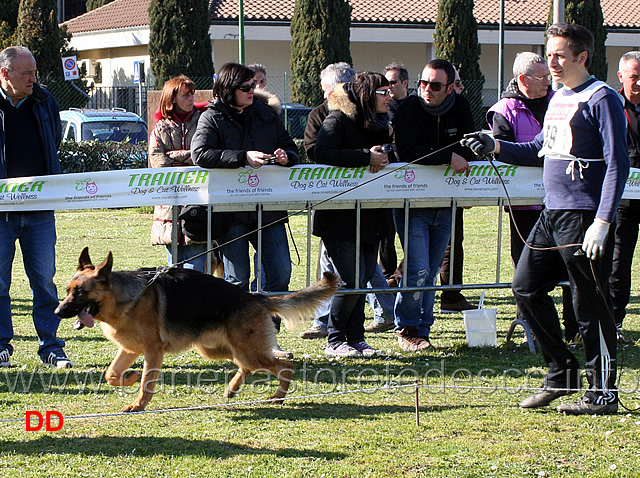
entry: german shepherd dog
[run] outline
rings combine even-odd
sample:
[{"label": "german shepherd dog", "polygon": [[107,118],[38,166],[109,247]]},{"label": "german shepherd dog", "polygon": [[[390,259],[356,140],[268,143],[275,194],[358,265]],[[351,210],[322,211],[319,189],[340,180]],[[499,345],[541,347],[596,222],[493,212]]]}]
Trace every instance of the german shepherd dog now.
[{"label": "german shepherd dog", "polygon": [[[141,377],[140,391],[133,403],[123,408],[124,412],[143,411],[151,399],[162,365],[164,353],[177,353],[193,347],[203,357],[209,359],[232,359],[239,368],[224,393],[227,398],[233,397],[243,383],[247,375],[253,371],[267,371],[279,378],[279,386],[272,400],[281,402],[286,394],[293,376],[293,364],[277,359],[272,351],[276,343],[276,330],[272,317],[281,316],[288,327],[313,315],[320,304],[334,294],[339,281],[334,274],[325,273],[323,279],[308,288],[280,297],[270,297],[246,292],[240,288],[221,279],[192,270],[175,268],[158,274],[154,268],[134,271],[112,271],[113,259],[112,252],[98,267],[92,264],[87,247],[80,253],[78,269],[68,284],[67,295],[54,312],[62,318],[78,316],[77,325],[93,326],[94,319],[101,322],[102,329],[107,338],[119,346],[116,356],[105,373],[105,381],[111,385],[132,386]],[[140,354],[145,355],[142,373],[128,369]]]}]

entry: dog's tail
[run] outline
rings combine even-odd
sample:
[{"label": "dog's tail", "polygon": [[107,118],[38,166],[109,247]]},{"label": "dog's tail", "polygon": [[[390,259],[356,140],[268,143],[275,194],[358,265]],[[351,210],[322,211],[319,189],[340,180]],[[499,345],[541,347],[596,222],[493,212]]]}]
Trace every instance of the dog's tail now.
[{"label": "dog's tail", "polygon": [[287,329],[295,328],[300,322],[311,319],[316,316],[318,310],[322,303],[330,298],[337,291],[339,279],[336,274],[329,272],[324,272],[321,280],[302,290],[283,296],[271,297],[268,303],[268,307],[273,314],[281,317],[284,319]]}]

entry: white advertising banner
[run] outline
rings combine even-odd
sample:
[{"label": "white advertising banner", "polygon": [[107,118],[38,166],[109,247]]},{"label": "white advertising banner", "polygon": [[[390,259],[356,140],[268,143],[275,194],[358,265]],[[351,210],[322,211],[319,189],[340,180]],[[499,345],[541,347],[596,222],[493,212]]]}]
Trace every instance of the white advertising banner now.
[{"label": "white advertising banner", "polygon": [[[302,164],[289,168],[277,166],[264,166],[258,169],[247,168],[233,169],[203,169],[198,167],[141,169],[65,174],[0,180],[0,211],[109,208],[158,205],[263,203],[281,201],[308,201],[314,203],[326,200],[340,194],[340,199],[457,198],[505,198],[499,179],[489,162],[473,162],[469,176],[457,174],[447,166],[426,166],[395,163],[375,175],[366,168],[347,168],[324,165]],[[542,168],[515,166],[495,162],[511,198],[543,198]],[[625,191],[625,198],[640,199],[640,170],[632,168]]]}]

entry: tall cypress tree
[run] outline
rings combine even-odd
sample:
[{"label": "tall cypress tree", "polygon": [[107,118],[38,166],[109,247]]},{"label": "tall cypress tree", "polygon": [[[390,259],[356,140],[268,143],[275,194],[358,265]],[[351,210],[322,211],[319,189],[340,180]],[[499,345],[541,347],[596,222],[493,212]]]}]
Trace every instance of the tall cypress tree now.
[{"label": "tall cypress tree", "polygon": [[17,26],[17,18],[18,14],[19,0],[3,0],[0,3],[0,22],[6,22],[9,28],[13,31]]},{"label": "tall cypress tree", "polygon": [[479,60],[481,49],[478,42],[477,23],[473,14],[474,0],[439,0],[436,23],[436,30],[434,36],[434,44],[436,48],[436,57],[447,60],[455,66],[466,86],[464,94],[470,102],[474,115],[474,119],[477,127],[482,127],[485,123],[482,101],[482,91],[484,83],[484,77],[480,71]]},{"label": "tall cypress tree", "polygon": [[[588,71],[602,81],[606,81],[608,69],[605,43],[607,37],[600,0],[566,0],[565,7],[565,23],[570,24],[578,24],[589,30],[594,35],[594,54]],[[552,17],[553,5],[551,5],[549,16],[548,24],[552,23]]]},{"label": "tall cypress tree", "polygon": [[349,44],[351,15],[351,7],[347,0],[296,0],[294,12],[291,23],[291,61],[290,59],[292,97],[293,101],[313,106],[321,104],[323,100],[323,93],[319,86],[319,74],[327,65],[337,62],[342,62],[352,63]]},{"label": "tall cypress tree", "polygon": [[155,88],[161,88],[166,80],[181,74],[185,74],[195,81],[199,88],[211,88],[214,69],[212,58],[212,49],[208,31],[210,23],[208,9],[208,0],[151,0],[149,7],[150,30],[149,51],[151,59],[152,72],[155,78]]},{"label": "tall cypress tree", "polygon": [[19,0],[3,0],[0,4],[0,50],[15,44],[15,31],[17,23]]},{"label": "tall cypress tree", "polygon": [[62,42],[57,21],[57,7],[56,0],[21,0],[19,6],[17,32],[17,43],[28,48],[33,54],[36,60],[39,74],[39,79],[45,83],[50,80],[63,79],[61,59]]}]

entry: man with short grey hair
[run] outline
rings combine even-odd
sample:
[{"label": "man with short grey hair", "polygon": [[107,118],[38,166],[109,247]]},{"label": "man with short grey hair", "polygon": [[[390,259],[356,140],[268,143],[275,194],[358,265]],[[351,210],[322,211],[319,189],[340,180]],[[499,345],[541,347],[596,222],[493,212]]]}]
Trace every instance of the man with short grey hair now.
[{"label": "man with short grey hair", "polygon": [[[615,241],[612,268],[612,272],[609,283],[614,312],[614,316],[618,330],[618,341],[625,342],[621,329],[630,297],[631,283],[631,271],[633,256],[638,237],[638,231],[640,224],[640,199],[622,199],[616,213]],[[624,98],[624,108],[627,119],[627,143],[631,168],[640,168],[640,51],[631,51],[622,55],[619,63],[618,78],[622,85],[620,93]]]},{"label": "man with short grey hair", "polygon": [[355,75],[355,71],[347,62],[337,62],[329,65],[320,72],[320,84],[323,92],[324,100],[322,104],[310,112],[304,134],[304,145],[308,158],[313,161],[314,157],[314,149],[318,133],[324,119],[328,116],[327,99],[330,94],[338,83],[352,82]]},{"label": "man with short grey hair", "polygon": [[[26,47],[12,46],[0,52],[0,179],[15,179],[19,182],[20,178],[61,173],[61,166],[57,154],[62,135],[62,131],[58,105],[50,93],[37,83],[35,57]],[[14,335],[12,323],[10,289],[12,273],[12,265],[16,250],[16,240],[20,243],[25,271],[28,276],[33,295],[32,317],[39,340],[38,354],[43,363],[61,368],[68,368],[73,365],[63,351],[64,341],[56,337],[60,319],[53,313],[58,304],[57,290],[53,279],[55,272],[55,251],[56,235],[54,211],[22,211],[2,212],[0,216],[0,366],[10,366],[10,358],[14,349],[10,342]]]}]

